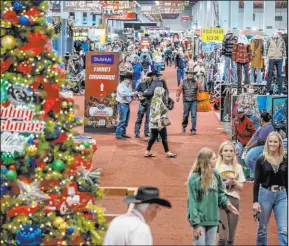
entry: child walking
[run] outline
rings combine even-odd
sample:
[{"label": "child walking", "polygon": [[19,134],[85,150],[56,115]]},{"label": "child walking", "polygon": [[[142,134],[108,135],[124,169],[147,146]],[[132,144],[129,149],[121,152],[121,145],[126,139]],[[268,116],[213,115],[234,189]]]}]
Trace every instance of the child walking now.
[{"label": "child walking", "polygon": [[[228,141],[222,143],[220,147],[218,152],[217,169],[225,185],[225,192],[227,197],[233,206],[239,211],[240,199],[239,193],[243,188],[243,184],[246,180],[243,171],[242,166],[237,163],[237,156],[236,150],[232,142]],[[219,246],[234,245],[235,234],[239,219],[239,216],[231,212],[226,209],[219,209],[221,225],[219,227]]]},{"label": "child walking", "polygon": [[215,170],[217,158],[215,153],[210,148],[203,148],[199,153],[191,171],[188,181],[188,195],[187,214],[187,218],[193,229],[193,245],[215,245],[216,235],[220,217],[218,207],[220,206],[226,208],[234,214],[238,215],[238,211],[231,203],[226,196],[224,190],[224,185],[218,172]]}]

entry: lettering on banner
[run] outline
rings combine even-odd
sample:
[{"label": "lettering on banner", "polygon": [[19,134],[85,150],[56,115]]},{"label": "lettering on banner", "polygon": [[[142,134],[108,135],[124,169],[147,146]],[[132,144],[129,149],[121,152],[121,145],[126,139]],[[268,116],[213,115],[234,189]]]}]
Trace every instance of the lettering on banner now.
[{"label": "lettering on banner", "polygon": [[29,133],[42,133],[44,130],[44,124],[46,124],[42,121],[33,120],[34,112],[34,111],[30,109],[16,108],[13,106],[12,106],[5,108],[6,107],[1,107],[0,115],[1,121],[1,132],[6,131],[12,132]]},{"label": "lettering on banner", "polygon": [[92,55],[91,58],[91,63],[94,64],[104,64],[113,65],[114,63],[114,55],[108,54],[110,55]]},{"label": "lettering on banner", "polygon": [[19,152],[23,152],[25,147],[25,145],[27,142],[29,137],[26,137],[16,132],[15,133],[9,132],[2,132],[1,135],[1,152],[12,152],[14,151]]}]

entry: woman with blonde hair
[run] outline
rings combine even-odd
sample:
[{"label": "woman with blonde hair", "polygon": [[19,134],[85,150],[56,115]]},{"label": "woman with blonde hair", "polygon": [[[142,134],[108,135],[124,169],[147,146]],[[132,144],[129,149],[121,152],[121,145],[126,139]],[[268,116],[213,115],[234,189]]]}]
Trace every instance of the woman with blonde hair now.
[{"label": "woman with blonde hair", "polygon": [[[227,197],[233,206],[239,211],[240,201],[239,203],[240,198],[239,193],[243,188],[243,184],[246,180],[244,175],[243,170],[241,165],[237,163],[237,155],[235,147],[233,143],[229,141],[221,143],[218,153],[218,158],[216,167],[225,185],[225,192]],[[220,214],[220,218],[221,224],[219,228],[219,245],[234,245],[234,240],[236,229],[238,224],[239,216],[237,216],[226,209],[219,209]]]},{"label": "woman with blonde hair", "polygon": [[268,239],[267,237],[269,220],[273,209],[278,229],[278,239],[280,245],[287,245],[287,218],[287,200],[288,180],[288,159],[284,151],[282,136],[277,132],[271,132],[268,136],[266,140],[263,155],[257,161],[255,171],[255,176],[253,194],[253,210],[259,221],[257,235],[257,245],[268,245]]},{"label": "woman with blonde hair", "polygon": [[217,158],[215,153],[210,148],[202,148],[199,153],[190,173],[188,181],[188,193],[187,214],[187,218],[190,224],[193,228],[193,237],[194,245],[215,245],[216,235],[220,217],[218,207],[226,208],[238,216],[238,211],[229,201],[224,192],[224,186],[220,174],[215,170]]}]

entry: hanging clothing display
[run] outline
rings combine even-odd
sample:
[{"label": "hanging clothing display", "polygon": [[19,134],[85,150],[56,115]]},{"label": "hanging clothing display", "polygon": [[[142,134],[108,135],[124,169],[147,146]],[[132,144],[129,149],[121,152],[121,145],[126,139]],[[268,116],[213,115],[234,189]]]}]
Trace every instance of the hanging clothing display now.
[{"label": "hanging clothing display", "polygon": [[264,47],[264,42],[260,35],[256,35],[251,41],[252,55],[252,59],[250,73],[250,83],[254,83],[255,79],[255,68],[257,71],[257,76],[256,81],[257,83],[261,83],[262,81],[262,70],[264,63],[262,56],[263,56],[265,52]]},{"label": "hanging clothing display", "polygon": [[282,37],[281,37],[276,33],[268,40],[266,50],[266,56],[268,57],[269,61],[268,71],[269,75],[267,79],[266,88],[266,94],[270,94],[273,75],[273,69],[275,65],[277,68],[277,78],[278,90],[278,94],[283,94],[283,81],[281,76],[282,70],[283,58],[287,57],[286,56],[286,48],[285,43]]},{"label": "hanging clothing display", "polygon": [[242,67],[244,68],[245,78],[245,84],[249,84],[250,83],[249,78],[249,63],[252,59],[252,53],[251,46],[248,40],[245,35],[240,35],[237,42],[234,43],[232,54],[232,60],[237,63],[238,86],[237,90],[238,94],[242,94]]}]

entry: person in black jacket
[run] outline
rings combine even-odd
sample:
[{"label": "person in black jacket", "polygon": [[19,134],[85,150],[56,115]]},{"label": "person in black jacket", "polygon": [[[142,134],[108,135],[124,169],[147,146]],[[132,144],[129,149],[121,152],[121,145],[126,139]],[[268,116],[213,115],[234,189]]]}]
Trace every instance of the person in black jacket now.
[{"label": "person in black jacket", "polygon": [[149,98],[143,96],[144,92],[149,89],[149,87],[151,83],[151,79],[147,77],[137,86],[136,90],[138,93],[138,97],[140,101],[138,109],[137,118],[136,122],[135,123],[135,129],[134,127],[135,136],[136,138],[140,138],[140,130],[142,122],[144,115],[146,115],[144,129],[144,133],[145,137],[149,137],[149,125],[150,105],[150,99],[147,99]]},{"label": "person in black jacket", "polygon": [[167,47],[166,51],[165,52],[165,60],[167,64],[168,67],[169,65],[169,61],[170,63],[170,68],[172,64],[172,51],[171,47]]},{"label": "person in black jacket", "polygon": [[[222,49],[222,55],[226,56],[225,57],[225,65],[223,79],[228,82],[232,82],[234,84],[238,83],[237,82],[237,72],[236,63],[232,61],[232,53],[234,42],[238,39],[236,35],[231,31],[229,31],[225,36],[223,40]],[[230,80],[228,79],[229,75],[230,65],[232,69],[231,79]]]}]

